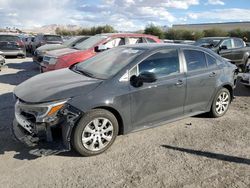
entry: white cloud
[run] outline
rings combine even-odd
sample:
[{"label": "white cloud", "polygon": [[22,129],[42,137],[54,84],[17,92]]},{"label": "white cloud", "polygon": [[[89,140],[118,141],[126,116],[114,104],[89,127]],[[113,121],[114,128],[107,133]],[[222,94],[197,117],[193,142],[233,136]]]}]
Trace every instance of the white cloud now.
[{"label": "white cloud", "polygon": [[208,0],[208,3],[207,1],[206,5],[210,4],[211,5],[225,5],[225,3],[221,0]]},{"label": "white cloud", "polygon": [[[232,8],[230,9],[216,9],[208,11],[197,13],[189,13],[189,18],[196,19],[205,19],[209,18],[209,20],[213,22],[226,21],[238,21],[240,20],[245,21],[249,21],[250,19],[250,9],[244,9]],[[193,16],[190,16],[191,15]]]}]

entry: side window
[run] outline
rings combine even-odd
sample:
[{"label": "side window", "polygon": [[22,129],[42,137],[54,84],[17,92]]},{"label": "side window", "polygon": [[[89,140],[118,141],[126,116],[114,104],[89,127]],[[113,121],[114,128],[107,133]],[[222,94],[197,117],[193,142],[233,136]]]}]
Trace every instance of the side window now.
[{"label": "side window", "polygon": [[178,51],[176,50],[166,50],[155,53],[143,61],[138,65],[139,71],[139,73],[144,72],[151,72],[155,73],[157,77],[161,77],[178,73],[180,72],[179,61]]},{"label": "side window", "polygon": [[187,66],[187,70],[190,71],[199,70],[207,68],[205,54],[203,52],[196,50],[184,50],[184,55],[186,60]]},{"label": "side window", "polygon": [[206,53],[206,58],[208,67],[210,68],[218,66],[217,65],[217,60],[213,57],[207,54]]},{"label": "side window", "polygon": [[146,41],[149,43],[156,43],[156,41],[151,38],[146,38]]},{"label": "side window", "polygon": [[143,41],[142,37],[129,37],[128,40],[129,45],[130,44],[134,44],[143,43]]},{"label": "side window", "polygon": [[227,46],[227,49],[231,49],[232,47],[232,43],[231,39],[226,39],[228,40],[224,40],[221,45],[222,46]]},{"label": "side window", "polygon": [[238,39],[233,39],[234,41],[235,48],[243,48],[244,46],[244,44],[242,40]]},{"label": "side window", "polygon": [[124,45],[125,45],[125,39],[123,38],[114,38],[116,39],[112,39],[105,44],[105,45],[108,49],[119,46]]}]

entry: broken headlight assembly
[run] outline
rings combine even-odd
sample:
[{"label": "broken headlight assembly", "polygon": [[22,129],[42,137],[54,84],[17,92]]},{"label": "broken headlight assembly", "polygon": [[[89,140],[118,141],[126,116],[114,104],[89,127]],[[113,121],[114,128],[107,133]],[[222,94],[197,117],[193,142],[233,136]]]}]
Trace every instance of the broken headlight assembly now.
[{"label": "broken headlight assembly", "polygon": [[47,123],[54,122],[58,118],[57,116],[59,111],[63,108],[65,104],[68,100],[63,100],[50,102],[46,103],[36,104],[29,104],[21,102],[19,100],[16,102],[15,109],[16,114],[22,115],[22,116],[26,117],[27,120],[29,120],[34,123],[40,123],[44,122]]}]

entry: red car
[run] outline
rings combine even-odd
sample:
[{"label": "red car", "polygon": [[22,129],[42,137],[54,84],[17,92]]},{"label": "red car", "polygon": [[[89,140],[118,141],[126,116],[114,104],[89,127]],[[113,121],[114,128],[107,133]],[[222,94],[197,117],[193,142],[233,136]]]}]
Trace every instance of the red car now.
[{"label": "red car", "polygon": [[78,44],[72,48],[67,48],[56,50],[51,51],[45,55],[41,64],[41,72],[45,72],[54,70],[68,67],[75,64],[83,61],[95,55],[99,52],[115,47],[122,45],[141,43],[161,43],[161,40],[154,36],[150,35],[142,34],[120,33],[110,33],[106,34],[98,34],[89,38],[81,43]]}]

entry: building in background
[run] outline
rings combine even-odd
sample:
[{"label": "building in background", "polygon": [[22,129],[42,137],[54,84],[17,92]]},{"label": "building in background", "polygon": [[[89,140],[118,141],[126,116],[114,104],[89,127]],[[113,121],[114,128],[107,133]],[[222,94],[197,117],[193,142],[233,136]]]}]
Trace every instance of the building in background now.
[{"label": "building in background", "polygon": [[177,24],[172,26],[172,28],[178,30],[178,29],[185,30],[190,30],[201,31],[209,29],[218,29],[226,31],[230,31],[236,29],[246,30],[250,30],[250,21],[248,22],[235,22],[217,23],[211,23],[193,24]]}]

